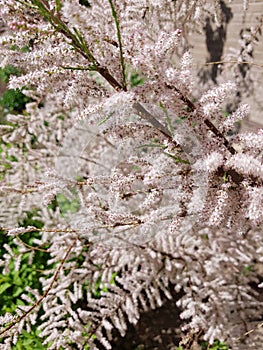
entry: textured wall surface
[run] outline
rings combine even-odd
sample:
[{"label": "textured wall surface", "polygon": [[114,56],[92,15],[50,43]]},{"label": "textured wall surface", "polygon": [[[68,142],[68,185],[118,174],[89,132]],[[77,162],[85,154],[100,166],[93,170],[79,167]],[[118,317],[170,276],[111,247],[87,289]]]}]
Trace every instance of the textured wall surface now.
[{"label": "textured wall surface", "polygon": [[[263,1],[256,0],[252,1],[248,1],[248,10],[244,18],[243,5],[243,0],[234,0],[230,3],[227,1],[223,2],[228,9],[225,11],[229,14],[228,23],[223,26],[226,32],[226,37],[221,58],[223,60],[227,60],[228,54],[233,53],[233,49],[240,49],[240,32],[242,29],[250,28],[251,26],[256,27],[259,23],[257,18],[263,15]],[[243,124],[248,127],[254,126],[257,127],[257,123],[263,125],[263,35],[258,35],[259,40],[253,51],[254,61],[254,65],[250,65],[251,75],[255,84],[255,88],[251,95],[247,97],[243,96],[242,101],[250,104],[252,113],[250,115],[250,121]],[[205,62],[210,61],[211,57],[207,48],[206,37],[205,30],[204,33],[196,34],[191,37],[190,41],[193,46],[191,50],[193,54],[195,63],[198,70],[204,67]],[[220,41],[214,43],[214,51],[217,51],[219,57],[221,48]],[[229,69],[231,69],[230,65],[228,64]],[[214,24],[213,29],[216,28]],[[218,36],[223,35],[219,33]]]}]

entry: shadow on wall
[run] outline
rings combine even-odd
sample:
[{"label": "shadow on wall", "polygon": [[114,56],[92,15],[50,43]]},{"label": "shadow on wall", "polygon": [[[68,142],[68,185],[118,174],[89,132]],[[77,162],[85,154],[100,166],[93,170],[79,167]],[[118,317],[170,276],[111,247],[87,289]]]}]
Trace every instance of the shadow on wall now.
[{"label": "shadow on wall", "polygon": [[[221,25],[218,27],[212,19],[208,17],[206,19],[206,23],[203,29],[205,33],[206,37],[206,45],[209,56],[206,62],[216,62],[221,61],[226,40],[227,34],[227,27],[229,23],[233,17],[233,14],[230,7],[227,7],[224,1],[219,2],[221,14]],[[217,76],[220,72],[217,64],[214,65],[211,65],[211,67],[200,70],[199,75],[200,80],[204,85],[207,81],[211,79],[217,85]]]}]

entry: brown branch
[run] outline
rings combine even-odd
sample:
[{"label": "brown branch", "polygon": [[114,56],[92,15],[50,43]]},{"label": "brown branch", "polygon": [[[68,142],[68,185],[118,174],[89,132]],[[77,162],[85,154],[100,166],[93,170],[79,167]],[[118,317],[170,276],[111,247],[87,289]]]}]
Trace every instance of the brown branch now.
[{"label": "brown branch", "polygon": [[[39,247],[35,247],[28,244],[22,240],[19,236],[18,234],[16,237],[25,247],[29,249],[29,251],[39,251],[41,252],[48,253],[51,251],[48,249],[43,249]],[[41,245],[43,246],[46,244]],[[21,253],[24,254],[24,252]]]},{"label": "brown branch", "polygon": [[[34,227],[33,227],[26,231],[27,232],[32,232],[36,231],[41,232],[60,233],[60,232],[67,233],[77,233],[77,231],[72,229],[54,229],[46,229],[42,228],[42,229]],[[14,228],[1,227],[0,225],[0,231],[5,231],[14,230]],[[26,230],[26,228],[24,229]]]},{"label": "brown branch", "polygon": [[246,61],[230,60],[228,61],[222,61],[208,62],[204,63],[204,67],[206,65],[213,65],[228,64],[232,64],[237,63],[239,65],[243,64],[252,65],[262,68],[263,68],[263,64],[262,64]]},{"label": "brown branch", "polygon": [[140,225],[144,223],[142,220],[138,219],[137,221],[123,222],[124,223],[120,222],[116,222],[112,224],[104,225],[96,227],[96,229],[108,228],[112,228],[128,226],[134,226],[132,227]]},{"label": "brown branch", "polygon": [[97,71],[104,79],[109,82],[112,87],[117,91],[119,92],[122,91],[127,91],[123,87],[110,73],[108,69],[104,67],[99,66],[97,67]]},{"label": "brown branch", "polygon": [[234,155],[235,154],[237,153],[235,149],[230,145],[228,141],[225,137],[215,126],[209,119],[205,119],[204,122],[207,126],[217,137],[222,139],[223,141],[224,146],[227,148],[230,153]]},{"label": "brown branch", "polygon": [[251,329],[240,336],[236,338],[233,338],[233,342],[234,340],[235,342],[240,340],[244,337],[245,337],[253,332],[254,332],[259,329],[263,327],[263,322],[262,322],[258,324],[257,325],[254,329]]},{"label": "brown branch", "polygon": [[168,88],[173,89],[178,93],[181,100],[186,104],[189,109],[190,112],[193,112],[196,108],[196,107],[192,101],[186,96],[182,94],[182,93],[177,87],[173,87],[169,85],[167,85]]},{"label": "brown branch", "polygon": [[84,50],[79,38],[68,29],[67,25],[62,21],[60,17],[56,16],[50,9],[47,2],[44,0],[42,0],[42,4],[44,9],[46,13],[49,18],[48,19],[50,23],[57,31],[61,33],[70,40],[76,51],[82,56],[94,65],[94,71],[96,71],[109,82],[110,85],[117,91],[126,91],[126,87],[121,85],[115,78],[111,75],[106,67],[102,67],[100,64],[90,51],[86,43],[83,38]]},{"label": "brown branch", "polygon": [[[85,58],[91,62],[94,66],[94,70],[98,72],[116,91],[127,91],[126,86],[119,83],[109,71],[107,67],[102,67],[89,50],[87,47],[87,53],[76,38],[67,27],[67,26],[61,19],[57,17],[46,7],[46,11],[50,14],[51,23],[54,27],[57,30],[70,39],[77,52],[81,54]],[[161,131],[164,135],[169,137],[171,140],[172,136],[170,131],[166,128],[156,119],[151,116],[144,108],[141,104],[135,103],[133,106],[139,113],[143,118],[148,120],[154,127]],[[232,155],[236,153],[235,149],[231,146],[228,141],[220,131],[216,128],[212,122],[205,118],[205,123],[212,132],[218,137],[222,139],[225,146]],[[167,87],[175,90],[179,94],[180,98],[188,107],[190,111],[196,110],[196,107],[192,101],[180,91],[177,87],[173,87],[167,84],[166,85]],[[46,5],[44,0],[43,1],[45,5]]]},{"label": "brown branch", "polygon": [[[237,153],[237,151],[231,146],[229,142],[225,137],[218,129],[210,120],[206,118],[204,121],[204,122],[206,125],[214,135],[222,140],[224,145],[228,150],[233,155]],[[192,112],[196,110],[197,109],[195,105],[187,96],[183,95],[181,91],[178,88],[174,87],[173,89],[178,93],[181,100],[186,104],[189,109],[190,112]],[[172,86],[168,85],[166,85],[170,88],[172,88]]]}]

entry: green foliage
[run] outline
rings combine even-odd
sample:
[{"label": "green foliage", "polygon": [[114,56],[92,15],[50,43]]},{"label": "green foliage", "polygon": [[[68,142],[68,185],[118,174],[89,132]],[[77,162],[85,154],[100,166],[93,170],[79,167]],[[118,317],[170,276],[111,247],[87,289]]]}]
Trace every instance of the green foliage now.
[{"label": "green foliage", "polygon": [[[37,250],[36,249],[32,264],[28,264],[28,261],[30,253],[30,249],[29,247],[28,252],[24,253],[21,258],[21,265],[18,271],[15,270],[15,263],[20,254],[19,249],[13,241],[13,237],[7,236],[4,231],[0,231],[0,236],[1,242],[9,245],[14,253],[14,257],[10,262],[10,271],[6,274],[2,274],[2,267],[0,270],[0,292],[1,298],[0,313],[1,315],[7,312],[13,313],[18,305],[24,305],[24,301],[21,299],[21,295],[27,286],[41,291],[41,283],[38,281],[41,275],[40,271],[45,269],[47,266],[46,262],[47,260],[47,253]],[[26,212],[26,215],[20,223],[20,227],[34,226],[37,228],[41,228],[45,225],[40,219],[36,218],[37,214],[37,210],[30,212]],[[34,231],[23,234],[22,238],[17,238],[26,245],[32,246],[35,238],[40,238],[40,235],[38,231]],[[6,252],[2,244],[0,248],[0,253],[2,257]]]},{"label": "green foliage", "polygon": [[[99,299],[101,297],[101,293],[104,292],[108,292],[108,288],[107,287],[102,285],[101,280],[101,275],[97,280],[94,286],[93,285],[92,295],[94,298]],[[115,280],[118,274],[116,271],[115,273],[113,273],[110,280],[110,284],[115,285]]]},{"label": "green foliage", "polygon": [[[19,270],[15,272],[15,262],[19,254],[19,248],[13,241],[13,237],[7,236],[5,231],[0,231],[0,240],[2,244],[0,246],[0,259],[6,252],[3,244],[8,244],[13,252],[14,256],[10,263],[10,270],[7,274],[3,274],[3,268],[0,268],[0,316],[8,312],[13,314],[19,305],[26,305],[21,297],[27,286],[38,290],[40,294],[43,293],[41,284],[39,280],[42,275],[41,272],[47,270],[50,266],[46,265],[50,255],[45,250],[49,248],[43,245],[40,250],[35,249],[33,261],[29,264],[29,256],[31,251],[30,247],[34,246],[34,238],[40,239],[41,235],[39,231],[34,231],[26,233],[17,238],[29,247],[28,252],[24,253],[21,260],[21,264]],[[12,350],[46,350],[51,344],[42,345],[43,339],[39,337],[38,324],[31,327],[30,333],[23,330],[19,337],[17,342],[12,348]],[[24,212],[24,216],[19,222],[19,226],[24,227],[33,226],[39,229],[44,228],[44,223],[41,219],[39,209],[34,209],[36,210]],[[102,291],[107,291],[107,289],[101,285],[101,280],[100,278],[93,288],[95,297],[99,298]],[[70,210],[74,209],[74,204],[70,203],[65,197],[64,210]],[[73,259],[80,268],[84,260],[81,254]],[[55,199],[49,209],[55,209],[58,204]],[[113,273],[110,283],[114,284],[117,273]],[[88,333],[88,324],[86,338],[95,337]],[[84,349],[89,350],[89,346],[85,344]],[[89,248],[84,247],[83,252]],[[3,342],[0,337],[0,344]],[[75,308],[79,307],[76,303]],[[58,350],[66,350],[62,348]]]},{"label": "green foliage", "polygon": [[246,276],[247,276],[252,272],[253,272],[254,269],[253,266],[247,265],[245,266],[244,267],[242,273]]},{"label": "green foliage", "polygon": [[[213,344],[209,344],[208,342],[204,341],[201,344],[201,346],[202,350],[227,350],[229,349],[227,345],[223,342],[218,341],[220,340],[215,340]],[[187,350],[182,346],[180,346],[175,349],[177,350]],[[188,347],[187,348],[188,350]]]},{"label": "green foliage", "polygon": [[34,328],[36,328],[37,327],[33,327],[30,333],[27,333],[27,332],[23,330],[16,344],[11,348],[14,350],[44,350],[48,348],[48,345],[42,345],[42,339],[38,336],[40,332]]},{"label": "green foliage", "polygon": [[69,213],[74,213],[78,212],[80,205],[79,199],[78,198],[77,193],[72,190],[72,197],[70,198],[66,197],[65,195],[61,193],[57,194],[56,199],[58,205],[63,216]]},{"label": "green foliage", "polygon": [[173,136],[174,131],[173,124],[172,126],[172,121],[169,115],[167,110],[164,105],[160,102],[159,105],[160,107],[163,111],[164,112],[167,125],[169,131]]},{"label": "green foliage", "polygon": [[[14,163],[18,162],[18,158],[12,154],[10,156],[8,153],[9,149],[10,149],[14,146],[10,143],[7,143],[0,139],[0,151],[1,167],[3,169],[0,169],[0,181],[4,179],[5,175],[7,170],[12,169],[12,164],[10,163]],[[3,153],[5,147],[6,151],[5,157],[1,156],[1,153]]]},{"label": "green foliage", "polygon": [[[2,116],[0,114],[0,123],[5,123],[3,116],[6,114],[11,113],[18,112],[18,113],[22,112],[25,108],[25,104],[30,101],[32,100],[26,96],[18,89],[10,89],[6,91],[0,96],[0,108]],[[2,68],[0,68],[0,83],[6,84],[9,80],[11,75],[19,76],[20,74],[20,70],[16,67],[12,65],[7,65],[6,67]]]},{"label": "green foliage", "polygon": [[22,113],[25,108],[26,103],[27,103],[33,100],[22,93],[20,89],[9,89],[1,96],[0,101],[0,107],[1,105],[5,114],[15,112]]},{"label": "green foliage", "polygon": [[[49,254],[44,251],[48,248],[42,245],[41,250],[35,250],[33,259],[31,265],[29,262],[29,258],[31,250],[29,246],[34,246],[34,239],[36,238],[41,239],[39,231],[28,232],[17,238],[27,246],[28,246],[28,251],[21,256],[21,264],[18,271],[15,270],[15,264],[20,254],[18,246],[13,241],[13,237],[6,235],[6,232],[0,230],[0,239],[2,244],[0,246],[0,257],[7,253],[3,244],[8,244],[12,250],[14,255],[10,262],[8,273],[3,274],[3,268],[0,269],[0,297],[1,301],[0,306],[0,315],[3,315],[7,312],[13,314],[19,305],[25,305],[24,301],[21,297],[27,286],[38,290],[41,294],[41,284],[39,280],[42,274],[41,271],[46,270]],[[17,343],[13,347],[14,350],[43,350],[48,348],[42,345],[42,339],[38,336],[37,325],[32,328],[30,333],[23,331],[19,338]],[[33,226],[40,229],[44,227],[44,223],[39,216],[39,210],[36,209],[31,212],[27,211],[19,223],[19,227],[24,227]]]},{"label": "green foliage", "polygon": [[[22,113],[25,109],[26,103],[31,102],[32,99],[23,94],[20,89],[7,89],[0,97],[0,106],[1,114],[4,116],[9,113]],[[6,84],[9,80],[11,75],[19,76],[22,72],[18,68],[12,65],[8,65],[5,67],[0,69],[0,82]],[[2,121],[0,116],[0,123],[4,123],[4,118]]]},{"label": "green foliage", "polygon": [[11,75],[19,76],[20,74],[20,70],[16,67],[12,65],[7,65],[6,67],[2,68],[0,68],[0,81],[4,83],[7,83]]},{"label": "green foliage", "polygon": [[213,350],[227,350],[229,349],[227,345],[223,342],[218,341],[220,340],[215,340],[213,344],[211,345],[207,342],[203,342],[202,345],[202,350],[208,350],[206,349]]},{"label": "green foliage", "polygon": [[181,157],[173,155],[169,153],[165,152],[163,152],[165,155],[173,159],[175,162],[176,163],[190,164],[191,163],[187,160],[181,158]]},{"label": "green foliage", "polygon": [[130,84],[132,88],[138,86],[142,85],[144,83],[145,79],[146,78],[137,73],[135,73],[131,75],[130,80]]},{"label": "green foliage", "polygon": [[108,113],[110,114],[108,115],[100,121],[97,125],[100,126],[103,124],[115,114],[115,112],[110,112],[112,113]]},{"label": "green foliage", "polygon": [[[35,209],[30,212],[31,211],[26,211],[25,213],[25,217],[23,217],[19,223],[20,227],[24,227],[33,226],[40,229],[43,228],[44,224],[39,215],[39,209],[35,208]],[[22,236],[24,237],[28,235],[31,235],[31,233],[27,233]]]}]

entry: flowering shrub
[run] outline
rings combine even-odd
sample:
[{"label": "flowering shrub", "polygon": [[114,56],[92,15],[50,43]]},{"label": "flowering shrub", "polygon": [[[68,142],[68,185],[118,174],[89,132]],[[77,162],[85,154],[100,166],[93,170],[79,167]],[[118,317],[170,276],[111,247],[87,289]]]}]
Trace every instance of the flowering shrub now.
[{"label": "flowering shrub", "polygon": [[[215,18],[220,27],[221,1],[212,5],[202,1],[152,1],[2,0],[0,13],[9,29],[1,38],[2,67],[15,66],[22,73],[9,78],[9,89],[20,89],[30,100],[22,111],[7,114],[5,124],[1,126],[2,139],[0,157],[6,166],[1,185],[1,229],[14,239],[3,245],[6,251],[0,259],[1,275],[8,275],[13,263],[17,272],[26,264],[36,264],[40,252],[48,257],[39,279],[41,286],[30,285],[25,288],[16,309],[6,313],[0,318],[2,349],[10,349],[18,340],[24,329],[28,332],[37,328],[43,345],[50,349],[111,349],[112,332],[117,329],[121,336],[125,335],[128,323],[137,324],[141,312],[161,306],[165,298],[172,298],[171,288],[182,294],[178,302],[185,331],[203,332],[205,340],[212,344],[216,338],[231,344],[232,348],[242,349],[239,337],[248,330],[250,320],[260,320],[262,303],[254,286],[259,284],[256,264],[262,262],[263,180],[262,148],[263,132],[228,135],[236,122],[246,118],[249,112],[248,105],[241,104],[226,117],[222,110],[229,95],[235,96],[238,87],[228,79],[204,92],[196,89],[187,38],[192,32],[201,30],[207,17]],[[31,222],[22,226],[20,221],[35,210],[45,225],[40,227]],[[257,332],[252,332],[245,349],[255,349],[263,340]],[[22,240],[32,234],[31,241]],[[251,36],[251,46],[257,36]]]}]

